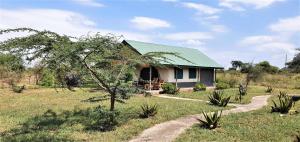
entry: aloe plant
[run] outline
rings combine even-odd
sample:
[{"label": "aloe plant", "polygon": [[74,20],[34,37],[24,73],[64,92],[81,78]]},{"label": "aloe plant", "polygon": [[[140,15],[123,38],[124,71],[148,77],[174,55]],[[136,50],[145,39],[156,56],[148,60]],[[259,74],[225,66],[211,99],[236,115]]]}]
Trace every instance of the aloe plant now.
[{"label": "aloe plant", "polygon": [[272,93],[273,92],[273,88],[270,86],[268,86],[265,92],[268,93]]},{"label": "aloe plant", "polygon": [[199,119],[197,120],[201,122],[201,126],[208,129],[214,129],[218,127],[218,124],[220,120],[222,115],[222,111],[218,112],[220,111],[215,111],[217,112],[213,112],[209,114],[210,113],[202,112],[202,113],[204,117],[204,120]]},{"label": "aloe plant", "polygon": [[158,106],[156,104],[154,105],[145,104],[141,106],[141,112],[139,113],[139,117],[144,118],[148,118],[156,115],[158,111]]},{"label": "aloe plant", "polygon": [[292,107],[294,103],[294,102],[292,98],[293,97],[288,96],[286,92],[280,92],[280,94],[278,96],[278,103],[277,103],[273,100],[272,99],[273,105],[271,108],[272,109],[271,111],[273,112],[288,113],[289,111]]},{"label": "aloe plant", "polygon": [[223,97],[224,92],[220,90],[217,90],[213,91],[211,95],[207,96],[209,97],[209,101],[211,104],[223,107],[226,107],[229,102],[231,97],[230,96],[228,97]]}]

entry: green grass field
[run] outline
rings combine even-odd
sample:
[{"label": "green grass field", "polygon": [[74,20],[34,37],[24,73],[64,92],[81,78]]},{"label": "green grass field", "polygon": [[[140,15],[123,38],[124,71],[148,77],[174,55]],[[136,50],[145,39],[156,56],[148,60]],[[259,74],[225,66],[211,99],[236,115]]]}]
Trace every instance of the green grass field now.
[{"label": "green grass field", "polygon": [[[108,102],[91,103],[83,102],[81,101],[91,97],[101,95],[101,93],[91,93],[86,90],[78,90],[74,92],[58,89],[58,93],[53,89],[35,89],[25,90],[24,93],[18,94],[13,93],[9,90],[3,89],[0,92],[0,133],[3,133],[1,137],[3,141],[11,141],[15,140],[20,141],[37,141],[41,140],[56,141],[125,141],[138,135],[145,129],[159,123],[177,118],[183,116],[200,113],[203,111],[211,111],[221,109],[204,103],[198,102],[167,99],[154,97],[134,96],[129,99],[125,104],[117,104],[116,107],[120,114],[120,124],[112,131],[105,132],[86,130],[84,125],[80,123],[66,123],[61,121],[60,114],[65,111],[81,110],[85,110],[90,107],[95,107],[99,105],[108,107]],[[142,119],[138,118],[139,106],[145,103],[153,104],[157,103],[159,108],[158,113],[155,117],[147,119]],[[35,121],[34,117],[43,115],[49,108],[58,115],[56,119],[46,123],[41,126],[37,125],[27,126],[28,122]],[[68,119],[84,119],[84,117],[72,117]],[[25,130],[30,127],[32,129]],[[8,135],[7,132],[11,132]]]},{"label": "green grass field", "polygon": [[[222,118],[220,123],[220,127],[214,130],[209,130],[199,127],[199,124],[194,125],[191,129],[189,129],[176,140],[176,142],[186,142],[198,140],[205,141],[216,141],[221,142],[236,141],[265,141],[280,142],[293,141],[295,135],[300,135],[300,114],[280,116],[280,113],[270,113],[271,109],[271,101],[269,101],[269,106],[267,106],[262,109],[246,113],[231,114]],[[293,109],[300,111],[300,101],[297,101]],[[270,100],[275,98],[274,96]]]},{"label": "green grass field", "polygon": [[[243,96],[241,103],[242,104],[250,103],[252,97],[262,95],[268,95],[268,93],[265,93],[266,87],[260,86],[250,86],[248,90],[248,94],[245,96]],[[208,95],[214,90],[207,90],[207,91],[189,92],[183,92],[176,95],[177,97],[190,98],[195,99],[208,100]],[[231,98],[230,102],[233,103],[240,103],[240,101],[236,98],[238,93],[238,89],[236,88],[229,88],[231,89],[227,89],[223,90],[225,96],[231,96]],[[280,90],[288,93],[291,94],[300,94],[300,89],[289,89],[274,88],[274,92],[270,93],[273,94],[278,94]]]}]

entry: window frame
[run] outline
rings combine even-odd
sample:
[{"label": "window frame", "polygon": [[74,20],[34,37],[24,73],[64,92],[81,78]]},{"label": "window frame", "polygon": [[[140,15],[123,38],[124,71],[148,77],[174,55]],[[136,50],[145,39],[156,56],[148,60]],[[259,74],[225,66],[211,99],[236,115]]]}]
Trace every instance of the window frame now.
[{"label": "window frame", "polygon": [[[197,68],[189,68],[189,79],[196,79],[197,77]],[[193,70],[195,72],[190,72]],[[193,73],[193,77],[192,74],[191,73]]]},{"label": "window frame", "polygon": [[[183,69],[181,68],[174,67],[174,79],[183,79]],[[178,75],[178,73],[179,73],[179,74]]]}]

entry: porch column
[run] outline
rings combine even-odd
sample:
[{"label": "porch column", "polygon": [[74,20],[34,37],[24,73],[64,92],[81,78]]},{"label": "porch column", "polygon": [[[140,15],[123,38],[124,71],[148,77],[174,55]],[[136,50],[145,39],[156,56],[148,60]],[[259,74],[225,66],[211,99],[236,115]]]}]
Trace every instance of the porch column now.
[{"label": "porch column", "polygon": [[150,65],[149,70],[149,91],[151,91],[151,87],[152,83],[151,85],[152,81],[152,67]]},{"label": "porch column", "polygon": [[175,71],[175,85],[177,90],[178,86],[177,88],[178,85],[177,84],[177,79],[178,71],[176,66]]},{"label": "porch column", "polygon": [[213,77],[214,84],[215,86],[216,80],[216,69],[214,67],[214,79]]}]

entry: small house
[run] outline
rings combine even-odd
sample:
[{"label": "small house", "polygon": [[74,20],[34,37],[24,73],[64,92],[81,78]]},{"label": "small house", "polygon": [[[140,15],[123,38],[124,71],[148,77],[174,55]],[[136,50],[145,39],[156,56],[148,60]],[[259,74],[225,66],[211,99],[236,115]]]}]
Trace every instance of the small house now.
[{"label": "small house", "polygon": [[162,63],[160,63],[165,65],[162,67],[158,67],[146,65],[141,65],[137,68],[136,72],[137,76],[136,80],[141,81],[139,82],[146,81],[146,82],[157,81],[168,82],[176,84],[180,88],[189,88],[193,87],[198,82],[202,83],[209,87],[213,87],[215,83],[216,77],[216,69],[223,69],[223,67],[215,61],[207,56],[197,49],[172,46],[158,44],[129,40],[124,40],[122,43],[128,46],[138,53],[142,55],[151,52],[170,52],[177,53],[181,58],[177,57],[173,55],[164,55],[171,61]]}]

